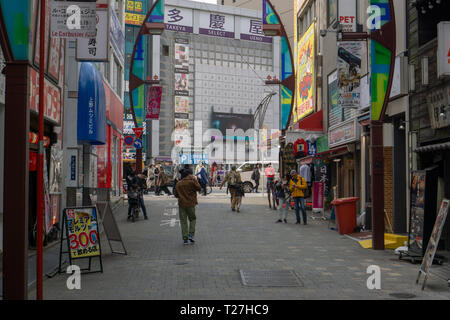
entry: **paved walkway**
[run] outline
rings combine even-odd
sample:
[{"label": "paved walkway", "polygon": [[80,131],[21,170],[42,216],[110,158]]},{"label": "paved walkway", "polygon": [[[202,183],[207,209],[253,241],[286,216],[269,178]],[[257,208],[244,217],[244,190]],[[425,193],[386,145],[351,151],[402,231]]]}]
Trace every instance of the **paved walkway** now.
[{"label": "paved walkway", "polygon": [[[391,250],[379,251],[363,249],[358,243],[327,228],[328,222],[310,220],[308,225],[295,225],[294,213],[289,211],[288,224],[275,223],[278,215],[268,207],[266,198],[254,195],[244,198],[241,213],[231,212],[228,198],[215,193],[199,199],[200,203],[197,209],[197,225],[196,244],[183,247],[177,211],[175,198],[166,196],[146,196],[146,204],[150,218],[133,223],[126,221],[126,206],[116,210],[116,218],[128,252],[127,256],[112,254],[104,238],[102,242],[104,273],[81,275],[81,290],[69,290],[65,287],[68,275],[62,274],[44,281],[44,299],[257,299],[394,299],[392,293],[412,294],[417,299],[450,299],[450,289],[445,281],[431,274],[424,292],[414,283],[420,266],[399,260]],[[251,271],[265,270],[295,272],[304,285],[300,287],[249,287],[242,285],[240,269]],[[378,265],[381,269],[381,290],[368,290],[366,284],[369,275],[366,268],[371,265]],[[30,298],[34,299],[34,292],[30,292]]]}]

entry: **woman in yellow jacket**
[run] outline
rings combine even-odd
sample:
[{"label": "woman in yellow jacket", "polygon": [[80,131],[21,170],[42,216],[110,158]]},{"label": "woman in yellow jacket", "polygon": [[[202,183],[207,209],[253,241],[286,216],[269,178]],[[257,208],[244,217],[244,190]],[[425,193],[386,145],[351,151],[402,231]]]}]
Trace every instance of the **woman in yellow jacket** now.
[{"label": "woman in yellow jacket", "polygon": [[303,221],[305,226],[307,224],[306,205],[306,201],[304,197],[304,192],[307,188],[307,184],[305,178],[301,177],[295,170],[291,170],[291,179],[289,184],[289,188],[292,193],[292,198],[294,199],[295,207],[296,218],[297,220],[296,224],[300,224],[300,219],[299,210],[301,206]]}]

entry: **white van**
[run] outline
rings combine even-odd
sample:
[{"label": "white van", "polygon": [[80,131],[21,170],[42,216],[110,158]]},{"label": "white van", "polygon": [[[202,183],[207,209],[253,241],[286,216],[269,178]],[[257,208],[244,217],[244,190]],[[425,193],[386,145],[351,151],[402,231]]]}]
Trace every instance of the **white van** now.
[{"label": "white van", "polygon": [[265,168],[266,168],[271,164],[275,172],[275,179],[278,179],[280,175],[279,170],[279,161],[247,161],[240,165],[237,169],[241,176],[242,181],[244,185],[244,191],[247,193],[251,193],[256,184],[254,180],[251,179],[254,167],[258,164],[260,168],[260,181],[258,191],[261,192],[263,191],[266,192],[267,179],[264,173]]}]

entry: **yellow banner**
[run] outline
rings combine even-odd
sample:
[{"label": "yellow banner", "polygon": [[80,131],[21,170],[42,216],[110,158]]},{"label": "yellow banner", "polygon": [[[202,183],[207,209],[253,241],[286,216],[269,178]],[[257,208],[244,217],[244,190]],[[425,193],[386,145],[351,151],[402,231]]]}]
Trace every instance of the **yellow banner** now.
[{"label": "yellow banner", "polygon": [[137,14],[126,12],[125,15],[125,24],[141,26],[145,18],[145,15],[141,14]]},{"label": "yellow banner", "polygon": [[314,72],[315,58],[315,23],[313,23],[299,41],[297,47],[297,77],[296,81],[297,99],[296,106],[294,109],[294,123],[297,122],[311,113],[314,112],[315,106],[315,76]]}]

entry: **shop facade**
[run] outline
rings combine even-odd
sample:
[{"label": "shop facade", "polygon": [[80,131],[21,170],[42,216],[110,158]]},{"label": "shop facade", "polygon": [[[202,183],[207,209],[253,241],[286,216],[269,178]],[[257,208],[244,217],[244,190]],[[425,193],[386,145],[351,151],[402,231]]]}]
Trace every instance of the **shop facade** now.
[{"label": "shop facade", "polygon": [[[411,53],[409,63],[411,72],[410,103],[409,117],[411,149],[408,155],[412,166],[413,174],[427,169],[435,172],[436,178],[433,183],[429,182],[425,188],[431,188],[437,190],[429,200],[439,206],[443,198],[450,199],[450,92],[449,65],[447,55],[449,48],[445,40],[450,36],[449,28],[450,14],[450,3],[443,2],[425,13],[420,13],[420,4],[424,1],[418,1],[417,5],[409,8],[409,49]],[[438,250],[450,250],[450,234],[449,219],[447,218],[438,248]],[[431,25],[435,26],[428,32],[424,32],[425,28]],[[445,55],[440,54],[447,49]]]}]

